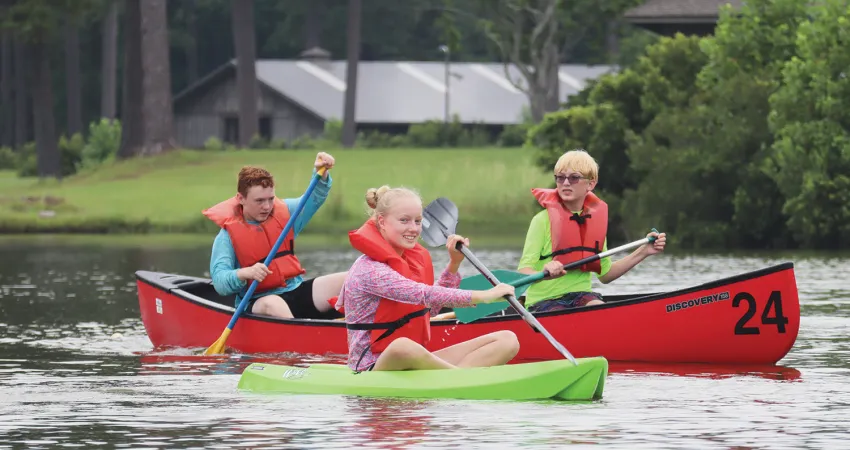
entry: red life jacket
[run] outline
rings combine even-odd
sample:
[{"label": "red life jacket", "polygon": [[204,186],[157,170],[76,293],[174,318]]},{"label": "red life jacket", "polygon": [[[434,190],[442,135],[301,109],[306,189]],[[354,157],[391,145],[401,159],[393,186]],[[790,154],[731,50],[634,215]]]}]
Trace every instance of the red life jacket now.
[{"label": "red life jacket", "polygon": [[[262,224],[249,224],[244,220],[242,207],[235,196],[203,211],[204,215],[228,232],[240,267],[249,267],[258,262],[264,262],[288,222],[290,214],[286,203],[276,198],[272,213]],[[271,272],[257,287],[255,292],[262,292],[285,286],[287,280],[306,273],[294,253],[294,232],[291,228],[268,267]]]},{"label": "red life jacket", "polygon": [[[379,354],[394,340],[401,337],[406,337],[424,346],[430,341],[430,321],[428,315],[430,309],[421,304],[417,305],[381,298],[373,323],[347,323],[347,329],[362,330],[371,330],[371,351]],[[413,249],[406,249],[401,257],[380,233],[374,221],[370,219],[357,230],[349,232],[349,238],[353,247],[373,260],[387,264],[394,270],[409,279],[430,285],[434,285],[434,275],[431,254],[418,242]]]},{"label": "red life jacket", "polygon": [[[554,256],[553,260],[567,264],[602,252],[607,233],[608,217],[608,205],[592,193],[588,193],[583,204],[582,214],[577,214],[567,210],[563,205],[556,189],[532,189],[532,193],[541,205],[547,209],[550,222],[550,230],[552,238],[552,254],[539,256],[541,260]],[[601,266],[600,259],[580,266],[580,270],[587,272],[591,271],[601,273]]]}]

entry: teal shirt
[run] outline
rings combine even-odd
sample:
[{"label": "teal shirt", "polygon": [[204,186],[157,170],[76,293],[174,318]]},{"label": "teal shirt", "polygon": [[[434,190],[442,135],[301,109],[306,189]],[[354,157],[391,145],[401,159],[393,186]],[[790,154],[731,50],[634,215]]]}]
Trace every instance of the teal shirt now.
[{"label": "teal shirt", "polygon": [[[225,296],[237,294],[235,305],[239,304],[241,295],[246,291],[249,285],[247,281],[241,280],[237,277],[236,273],[240,266],[229,234],[225,229],[221,229],[215,239],[212,247],[210,265],[210,273],[215,290],[220,295]],[[293,226],[293,234],[297,237],[328,197],[332,182],[330,174],[326,180],[320,179]],[[285,286],[267,291],[254,293],[253,298],[263,295],[278,295],[296,288],[303,282],[303,277],[299,275],[287,281]],[[302,197],[284,200],[289,210],[294,212]],[[258,222],[248,222],[256,224]]]}]

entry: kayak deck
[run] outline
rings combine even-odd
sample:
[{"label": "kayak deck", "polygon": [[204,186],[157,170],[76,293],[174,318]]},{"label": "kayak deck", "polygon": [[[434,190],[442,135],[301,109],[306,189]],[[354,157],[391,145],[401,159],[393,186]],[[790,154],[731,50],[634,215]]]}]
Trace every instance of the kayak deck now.
[{"label": "kayak deck", "polygon": [[237,385],[240,390],[262,393],[329,394],[381,397],[475,399],[480,400],[536,400],[547,399],[570,400],[591,400],[601,398],[608,371],[608,361],[602,357],[579,358],[576,366],[566,360],[558,360],[488,367],[443,370],[374,371],[355,373],[346,366],[337,364],[316,364],[306,367],[253,363],[244,370]]}]

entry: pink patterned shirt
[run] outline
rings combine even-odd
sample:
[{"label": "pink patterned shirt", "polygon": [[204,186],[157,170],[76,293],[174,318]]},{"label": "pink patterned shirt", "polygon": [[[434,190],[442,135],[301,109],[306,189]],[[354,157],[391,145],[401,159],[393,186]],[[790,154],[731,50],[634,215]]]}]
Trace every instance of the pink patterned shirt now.
[{"label": "pink patterned shirt", "polygon": [[[406,278],[387,265],[362,255],[354,263],[349,271],[337,301],[337,309],[345,308],[346,323],[374,323],[377,310],[381,298],[412,304],[418,304],[430,307],[430,316],[437,315],[442,307],[463,307],[471,305],[472,291],[457,289],[461,281],[461,276],[457,273],[452,274],[448,270],[444,270],[434,286],[421,283]],[[363,370],[369,367],[376,361],[379,354],[373,354],[370,349],[370,330],[348,330],[348,346],[349,350],[348,365],[352,370]],[[362,353],[363,357],[357,366]]]}]

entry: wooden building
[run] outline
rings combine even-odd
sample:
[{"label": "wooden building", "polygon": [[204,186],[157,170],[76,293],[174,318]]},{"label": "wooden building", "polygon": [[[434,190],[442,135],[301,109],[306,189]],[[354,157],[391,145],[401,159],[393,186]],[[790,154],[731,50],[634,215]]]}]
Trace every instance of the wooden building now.
[{"label": "wooden building", "polygon": [[729,4],[736,9],[741,7],[743,0],[647,0],[642,4],[624,13],[624,21],[665,36],[671,36],[677,33],[703,36],[713,34],[719,15],[720,7]]},{"label": "wooden building", "polygon": [[[456,114],[462,123],[499,127],[519,123],[528,104],[527,96],[507,79],[501,63],[458,63],[428,62],[383,61],[359,63],[356,122],[359,129],[405,130],[411,124],[445,119],[447,102],[450,119]],[[345,92],[346,62],[319,58],[307,58],[296,60],[257,60],[256,71],[260,88],[258,102],[260,134],[265,138],[290,140],[306,135],[315,136],[321,133],[327,120],[342,119]],[[234,59],[174,96],[175,129],[177,139],[183,147],[200,148],[212,136],[227,142],[238,142],[238,102],[236,84],[236,63]],[[613,70],[613,66],[562,65],[559,72],[560,95],[563,100],[582,89],[586,81]],[[513,68],[509,72],[513,80],[521,79],[520,73]]]}]

